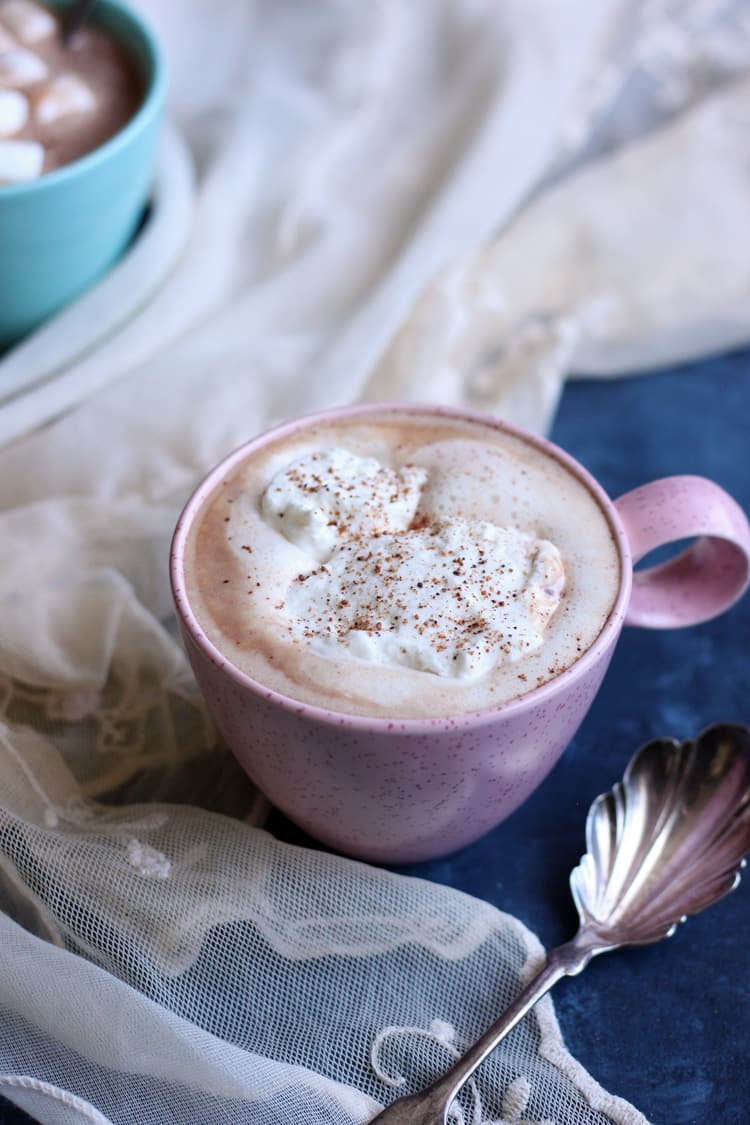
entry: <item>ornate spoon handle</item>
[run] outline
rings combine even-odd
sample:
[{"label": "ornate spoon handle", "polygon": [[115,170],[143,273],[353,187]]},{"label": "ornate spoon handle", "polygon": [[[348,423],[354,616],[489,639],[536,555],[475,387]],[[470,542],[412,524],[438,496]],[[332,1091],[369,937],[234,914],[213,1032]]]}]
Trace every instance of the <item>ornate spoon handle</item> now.
[{"label": "ornate spoon handle", "polygon": [[423,1091],[398,1099],[371,1121],[371,1125],[445,1125],[447,1111],[463,1085],[500,1042],[547,992],[564,976],[577,974],[584,968],[594,953],[610,948],[601,944],[583,927],[573,940],[551,951],[544,966],[499,1018],[441,1077]]}]

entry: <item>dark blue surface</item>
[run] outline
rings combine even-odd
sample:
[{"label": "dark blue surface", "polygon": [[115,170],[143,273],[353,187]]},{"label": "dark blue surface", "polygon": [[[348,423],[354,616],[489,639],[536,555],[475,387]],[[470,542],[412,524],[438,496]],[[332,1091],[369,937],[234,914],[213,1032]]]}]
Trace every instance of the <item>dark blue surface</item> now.
[{"label": "dark blue surface", "polygon": [[[716,720],[750,723],[749,675],[750,595],[727,615],[706,625],[677,632],[625,630],[602,689],[575,740],[547,780],[525,805],[495,831],[455,856],[399,870],[460,888],[520,917],[549,947],[571,936],[576,920],[567,889],[568,874],[583,850],[583,824],[591,800],[618,779],[635,748],[654,736],[690,737]],[[605,956],[593,962],[583,976],[562,982],[555,990],[556,1012],[569,1049],[605,1088],[632,1101],[653,1122],[662,1125],[747,1125],[750,1120],[750,956],[750,876],[737,892],[705,914],[689,920],[667,944]],[[687,368],[620,381],[572,384],[566,389],[552,437],[594,473],[612,497],[657,476],[685,472],[712,476],[750,512],[750,350]],[[278,815],[270,828],[285,839],[304,839]],[[26,1121],[19,1115],[4,1116],[0,1106],[0,1125]]]}]

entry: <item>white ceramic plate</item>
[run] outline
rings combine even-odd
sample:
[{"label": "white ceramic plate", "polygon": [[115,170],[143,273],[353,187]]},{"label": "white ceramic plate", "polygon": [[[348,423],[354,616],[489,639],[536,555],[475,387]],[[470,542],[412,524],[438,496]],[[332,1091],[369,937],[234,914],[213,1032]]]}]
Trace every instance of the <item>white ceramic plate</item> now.
[{"label": "white ceramic plate", "polygon": [[164,129],[157,160],[155,179],[145,222],[125,254],[103,279],[0,359],[0,444],[15,439],[89,396],[108,381],[106,369],[84,365],[88,375],[74,378],[67,375],[72,365],[94,351],[104,339],[111,336],[147,303],[172,269],[186,241],[190,229],[194,199],[194,180],[192,162],[188,148],[175,127],[167,124]]}]

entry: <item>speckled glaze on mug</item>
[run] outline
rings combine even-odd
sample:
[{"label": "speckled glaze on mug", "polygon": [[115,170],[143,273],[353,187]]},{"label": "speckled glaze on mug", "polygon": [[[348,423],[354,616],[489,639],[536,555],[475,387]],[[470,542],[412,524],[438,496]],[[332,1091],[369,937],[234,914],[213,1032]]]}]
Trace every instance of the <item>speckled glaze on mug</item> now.
[{"label": "speckled glaze on mug", "polygon": [[[291,422],[254,439],[230,455],[199,486],[182,513],[173,538],[170,566],[172,589],[188,657],[217,726],[247,773],[267,798],[310,835],[346,854],[386,864],[419,861],[455,851],[495,827],[525,800],[549,772],[575,734],[602,681],[623,623],[662,628],[695,624],[722,613],[744,592],[750,579],[750,525],[736,502],[714,482],[693,476],[670,477],[642,486],[613,502],[580,464],[553,444],[478,412],[394,403],[343,408]],[[620,557],[620,585],[615,604],[597,639],[566,671],[547,683],[496,709],[438,719],[379,719],[335,713],[295,701],[263,686],[235,668],[206,637],[187,600],[183,566],[188,531],[206,502],[236,465],[270,443],[324,421],[395,413],[465,420],[513,434],[562,463],[595,496],[609,523]],[[699,537],[689,549],[667,563],[633,575],[633,565],[655,547],[690,536]]]}]

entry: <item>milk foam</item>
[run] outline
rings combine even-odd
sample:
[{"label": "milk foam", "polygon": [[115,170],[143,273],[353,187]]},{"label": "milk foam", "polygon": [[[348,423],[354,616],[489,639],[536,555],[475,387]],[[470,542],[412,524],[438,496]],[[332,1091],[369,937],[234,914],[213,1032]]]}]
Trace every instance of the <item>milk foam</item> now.
[{"label": "milk foam", "polygon": [[[378,416],[310,427],[255,452],[222,482],[196,519],[187,544],[185,567],[188,598],[204,630],[228,660],[260,683],[291,698],[342,713],[398,718],[440,717],[500,706],[561,674],[593,643],[612,609],[620,584],[619,556],[606,515],[589,489],[552,456],[488,424],[382,411]],[[308,552],[309,545],[292,542],[264,513],[263,493],[295,463],[334,448],[376,462],[392,472],[420,470],[418,502],[406,530],[385,530],[337,540],[322,564]],[[446,648],[401,620],[401,613],[422,613],[418,571],[444,580],[431,619],[450,627]],[[476,563],[480,550],[492,559],[490,585],[481,590],[469,579],[453,574],[459,557]],[[377,584],[350,564],[363,539],[371,540],[365,552],[383,557]],[[455,594],[460,590],[476,616],[477,638],[457,625]],[[409,556],[383,580],[389,546],[409,541]],[[382,629],[360,629],[359,612],[375,606],[380,612]],[[326,598],[348,583],[352,588],[339,598],[330,622],[326,621]],[[517,631],[524,643],[509,638]]]}]

